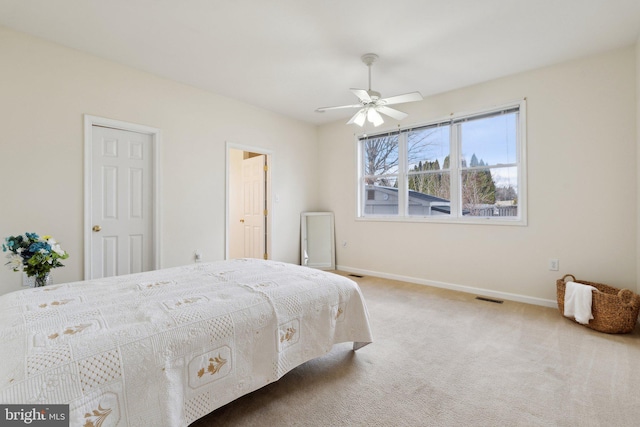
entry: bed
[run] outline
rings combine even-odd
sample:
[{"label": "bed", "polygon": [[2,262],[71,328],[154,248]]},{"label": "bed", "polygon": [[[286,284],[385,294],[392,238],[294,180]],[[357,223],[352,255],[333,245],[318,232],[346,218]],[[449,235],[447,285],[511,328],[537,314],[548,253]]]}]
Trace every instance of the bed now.
[{"label": "bed", "polygon": [[282,262],[243,259],[213,263],[204,263],[137,274],[21,290],[0,297],[0,403],[39,404],[70,404],[70,426],[185,426],[239,397],[277,380],[294,367],[328,352],[336,342],[354,342],[354,350],[372,341],[366,306],[358,285],[344,276]]}]

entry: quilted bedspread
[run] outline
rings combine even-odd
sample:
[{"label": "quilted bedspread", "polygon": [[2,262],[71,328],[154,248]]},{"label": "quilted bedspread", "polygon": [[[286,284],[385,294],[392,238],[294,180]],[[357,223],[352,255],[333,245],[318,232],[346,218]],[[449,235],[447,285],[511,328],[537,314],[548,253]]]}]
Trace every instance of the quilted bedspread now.
[{"label": "quilted bedspread", "polygon": [[345,277],[331,273],[279,262],[243,259],[223,262],[198,264],[131,275],[27,289],[0,296],[0,402],[27,404],[69,404],[71,426],[184,426],[237,398],[276,380],[298,365],[328,352],[334,343],[351,341],[367,343],[372,341],[366,306],[356,283]]}]

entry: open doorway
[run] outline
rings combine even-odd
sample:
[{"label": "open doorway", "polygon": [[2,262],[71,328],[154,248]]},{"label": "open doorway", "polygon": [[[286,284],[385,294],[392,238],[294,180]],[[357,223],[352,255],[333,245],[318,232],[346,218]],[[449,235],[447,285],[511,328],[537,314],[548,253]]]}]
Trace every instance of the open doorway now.
[{"label": "open doorway", "polygon": [[259,148],[242,146],[228,143],[227,148],[226,244],[226,259],[247,258],[270,259],[271,231],[270,175],[271,153]]}]

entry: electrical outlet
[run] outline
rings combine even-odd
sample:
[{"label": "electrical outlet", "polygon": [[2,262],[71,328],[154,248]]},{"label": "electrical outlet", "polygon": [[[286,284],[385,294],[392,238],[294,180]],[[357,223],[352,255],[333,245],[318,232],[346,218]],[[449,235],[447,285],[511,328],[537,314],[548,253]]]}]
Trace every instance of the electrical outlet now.
[{"label": "electrical outlet", "polygon": [[557,259],[549,259],[549,270],[552,271],[558,271],[559,269],[559,260]]}]

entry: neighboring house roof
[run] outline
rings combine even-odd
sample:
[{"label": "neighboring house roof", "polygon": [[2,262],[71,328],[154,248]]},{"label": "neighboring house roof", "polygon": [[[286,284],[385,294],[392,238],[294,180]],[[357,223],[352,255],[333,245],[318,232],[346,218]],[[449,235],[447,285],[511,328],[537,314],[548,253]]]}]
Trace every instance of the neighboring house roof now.
[{"label": "neighboring house roof", "polygon": [[[450,214],[449,200],[411,190],[409,190],[409,204],[416,204],[430,207],[432,211],[439,212],[445,214]],[[393,195],[397,201],[397,195],[398,189],[394,187],[378,186],[367,186],[367,190],[373,190]]]},{"label": "neighboring house roof", "polygon": [[[436,211],[447,214],[450,214],[450,209],[449,200],[426,194],[411,190],[409,190],[409,203],[416,202],[419,200],[426,202],[431,206],[431,210]],[[442,205],[438,203],[447,203]]]},{"label": "neighboring house roof", "polygon": [[[412,190],[409,190],[409,206],[416,205],[428,206],[431,212],[436,212],[449,215],[451,213],[450,206],[450,200],[426,194]],[[393,195],[395,204],[397,204],[397,198],[398,189],[394,187],[380,186],[373,186],[369,185],[366,190],[372,190],[388,194]],[[469,209],[463,209],[462,215],[465,216],[470,214]],[[486,207],[494,208],[494,205],[486,205]]]}]

